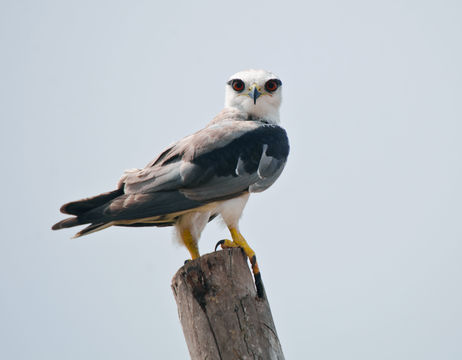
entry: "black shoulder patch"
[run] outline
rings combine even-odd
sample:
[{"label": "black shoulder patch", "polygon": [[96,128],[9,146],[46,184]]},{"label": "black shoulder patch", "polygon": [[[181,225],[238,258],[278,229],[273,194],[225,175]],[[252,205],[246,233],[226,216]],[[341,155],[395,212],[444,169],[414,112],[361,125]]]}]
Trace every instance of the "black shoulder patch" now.
[{"label": "black shoulder patch", "polygon": [[257,171],[265,144],[267,147],[266,154],[280,160],[287,158],[289,151],[289,144],[286,132],[283,128],[275,125],[265,125],[246,133],[225,146],[211,151],[193,159],[192,162],[200,167],[208,173],[207,180],[214,175],[219,177],[224,176],[237,176],[236,171],[237,164],[240,158],[244,166],[244,170],[248,173],[253,173]]}]

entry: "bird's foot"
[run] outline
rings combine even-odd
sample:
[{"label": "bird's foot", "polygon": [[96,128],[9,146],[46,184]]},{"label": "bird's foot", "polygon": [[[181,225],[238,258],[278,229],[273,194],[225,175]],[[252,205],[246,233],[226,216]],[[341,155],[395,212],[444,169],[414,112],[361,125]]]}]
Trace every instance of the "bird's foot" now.
[{"label": "bird's foot", "polygon": [[220,245],[222,249],[234,248],[239,247],[241,247],[233,241],[232,240],[224,239],[219,241],[218,241],[216,245],[215,246],[215,251],[217,251],[217,249]]}]

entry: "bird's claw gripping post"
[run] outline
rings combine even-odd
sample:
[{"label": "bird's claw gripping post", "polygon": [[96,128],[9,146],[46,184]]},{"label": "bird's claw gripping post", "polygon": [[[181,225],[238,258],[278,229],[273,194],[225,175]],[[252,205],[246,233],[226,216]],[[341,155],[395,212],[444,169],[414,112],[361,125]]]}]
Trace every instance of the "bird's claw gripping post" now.
[{"label": "bird's claw gripping post", "polygon": [[223,239],[223,240],[218,241],[216,245],[214,250],[217,251],[218,246],[221,246],[222,249],[224,249],[240,247],[239,245],[232,241],[227,239]]}]

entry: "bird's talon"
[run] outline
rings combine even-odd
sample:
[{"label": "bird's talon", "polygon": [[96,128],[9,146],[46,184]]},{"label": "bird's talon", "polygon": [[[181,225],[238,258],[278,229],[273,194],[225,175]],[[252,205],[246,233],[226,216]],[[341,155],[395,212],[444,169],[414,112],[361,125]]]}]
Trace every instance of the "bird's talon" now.
[{"label": "bird's talon", "polygon": [[240,246],[233,241],[227,239],[223,239],[218,242],[215,247],[215,252],[219,245],[223,249],[233,248],[240,247]]},{"label": "bird's talon", "polygon": [[215,246],[214,252],[215,251],[216,253],[218,246],[223,246],[223,245],[225,242],[225,240],[221,240],[220,241],[219,240]]}]

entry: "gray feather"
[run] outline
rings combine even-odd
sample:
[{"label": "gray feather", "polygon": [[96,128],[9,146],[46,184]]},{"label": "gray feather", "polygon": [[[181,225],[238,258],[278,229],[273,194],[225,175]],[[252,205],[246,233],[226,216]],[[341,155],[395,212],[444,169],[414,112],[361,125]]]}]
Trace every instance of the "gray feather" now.
[{"label": "gray feather", "polygon": [[168,192],[125,194],[105,205],[92,210],[84,214],[80,217],[82,222],[91,223],[103,223],[112,221],[140,219],[158,216],[199,207],[204,204],[186,197],[178,191],[168,191]]},{"label": "gray feather", "polygon": [[273,172],[266,177],[265,178],[261,178],[257,181],[251,185],[249,187],[249,192],[253,193],[254,192],[261,192],[265,190],[271,186],[277,179],[279,177],[283,170],[285,165],[285,161],[275,160],[274,162],[271,167],[274,168],[274,172]]}]

